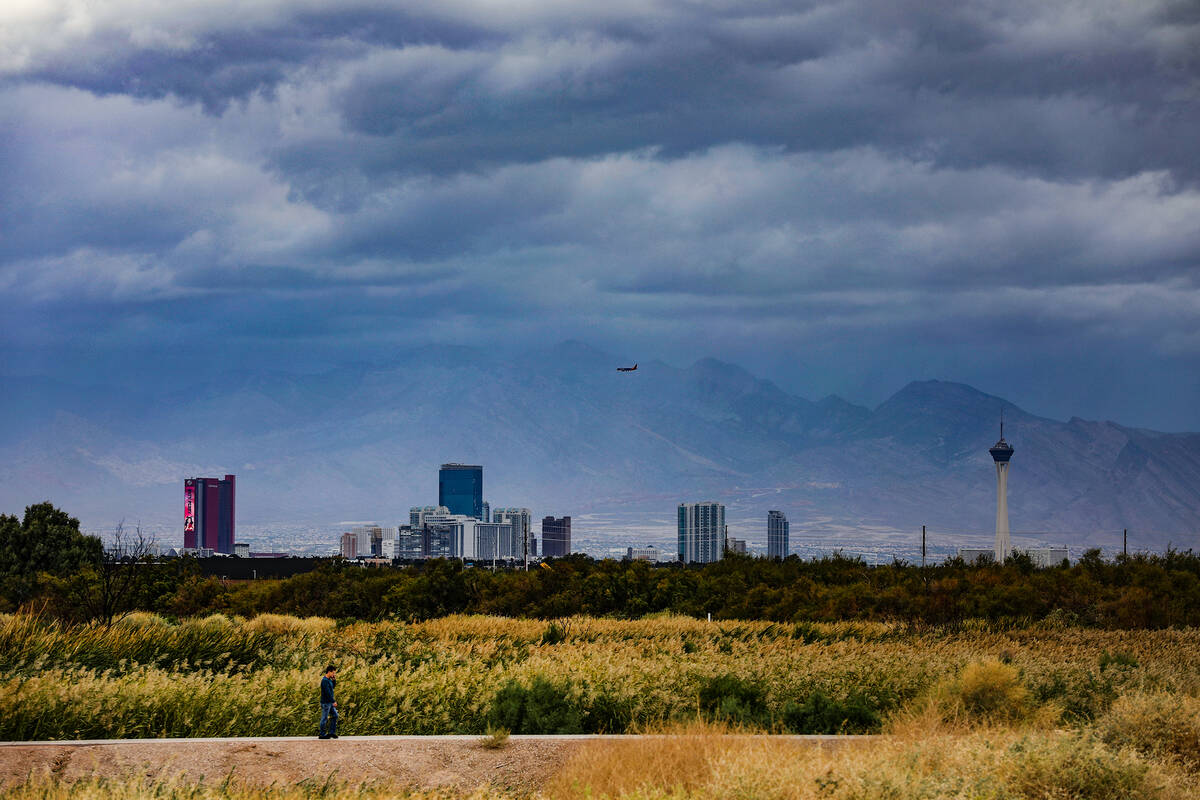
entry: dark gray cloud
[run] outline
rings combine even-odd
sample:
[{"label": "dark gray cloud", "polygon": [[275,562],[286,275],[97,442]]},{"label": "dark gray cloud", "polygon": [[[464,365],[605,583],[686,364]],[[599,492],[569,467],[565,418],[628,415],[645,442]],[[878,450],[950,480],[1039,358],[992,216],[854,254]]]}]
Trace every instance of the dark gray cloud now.
[{"label": "dark gray cloud", "polygon": [[[1016,388],[1046,407],[1169,427],[1200,427],[1195,371],[1200,364],[1200,48],[1200,16],[1193,2],[777,3],[524,3],[508,8],[464,0],[406,4],[293,2],[145,4],[112,0],[90,4],[18,3],[0,12],[0,286],[4,371],[85,369],[120,361],[164,365],[215,340],[238,347],[240,366],[382,357],[393,347],[443,341],[519,348],[572,337],[679,360],[713,354],[749,364],[799,391],[878,399],[912,376],[987,382],[989,364],[1019,376]],[[1148,375],[1146,391],[1112,392],[1113,375]]]}]

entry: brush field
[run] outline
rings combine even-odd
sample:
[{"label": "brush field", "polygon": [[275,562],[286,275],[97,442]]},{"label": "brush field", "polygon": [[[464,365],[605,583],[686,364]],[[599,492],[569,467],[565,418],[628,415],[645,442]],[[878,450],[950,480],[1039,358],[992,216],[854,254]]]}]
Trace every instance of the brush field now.
[{"label": "brush field", "polygon": [[[715,622],[672,616],[631,621],[574,617],[549,623],[505,618],[452,616],[414,624],[387,622],[338,625],[327,619],[265,615],[246,620],[215,615],[174,624],[152,614],[134,614],[113,627],[65,624],[23,615],[0,615],[0,692],[9,702],[0,722],[2,740],[313,735],[316,722],[317,681],[327,662],[339,666],[337,691],[344,735],[484,733],[493,728],[519,733],[634,732],[702,720],[753,730],[804,733],[879,733],[888,720],[928,702],[1023,717],[1036,712],[1057,727],[1080,728],[1106,714],[1126,695],[1192,697],[1200,693],[1200,630],[1114,631],[1046,625],[1006,629],[985,624],[921,629],[900,624]],[[982,681],[984,700],[973,699],[969,681]],[[1007,679],[998,702],[987,694]]]},{"label": "brush field", "polygon": [[[508,733],[666,731],[667,738],[589,741],[538,785],[497,785],[494,778],[472,788],[339,783],[334,776],[291,784],[263,784],[232,775],[198,782],[168,773],[62,779],[50,769],[3,788],[11,800],[270,800],[422,798],[497,800],[532,796],[568,800],[579,798],[780,800],[894,798],[1080,798],[1178,800],[1200,797],[1200,630],[1114,631],[1049,624],[1013,628],[982,623],[935,629],[878,623],[707,622],[674,616],[628,621],[576,617],[552,622],[458,615],[419,623],[336,623],[327,619],[267,615],[246,619],[211,616],[174,623],[150,614],[134,614],[112,627],[73,625],[22,615],[0,615],[0,690],[9,702],[0,718],[0,740],[101,738],[314,735],[318,675],[328,661],[337,664],[343,734],[491,734],[472,746],[504,757]],[[885,733],[883,737],[831,750],[797,745],[793,740],[729,735],[745,731]]]}]

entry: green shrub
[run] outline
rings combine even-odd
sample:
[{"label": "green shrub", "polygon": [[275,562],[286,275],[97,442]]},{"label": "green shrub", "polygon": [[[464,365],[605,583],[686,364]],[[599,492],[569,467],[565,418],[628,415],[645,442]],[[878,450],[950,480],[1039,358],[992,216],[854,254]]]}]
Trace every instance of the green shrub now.
[{"label": "green shrub", "polygon": [[1024,718],[1031,709],[1031,693],[1021,682],[1019,672],[1014,668],[996,660],[970,663],[960,675],[956,687],[955,695],[970,718],[991,720],[1014,720]]},{"label": "green shrub", "polygon": [[1140,664],[1133,655],[1122,651],[1118,651],[1111,653],[1106,650],[1102,652],[1099,661],[1099,668],[1101,672],[1105,671],[1108,667],[1118,667],[1137,668]]},{"label": "green shrub", "polygon": [[843,701],[831,699],[819,690],[811,694],[801,703],[790,703],[783,709],[782,720],[787,730],[800,734],[852,734],[877,732],[881,724],[881,717],[878,711],[867,698],[859,694],[851,695]]},{"label": "green shrub", "polygon": [[699,690],[699,708],[716,719],[739,724],[754,725],[764,724],[767,717],[765,693],[761,687],[732,674],[724,674],[709,678],[702,683]]},{"label": "green shrub", "polygon": [[589,733],[624,733],[633,722],[634,712],[631,700],[613,694],[601,693],[594,697],[588,702],[583,721],[585,731]]},{"label": "green shrub", "polygon": [[562,625],[556,621],[552,621],[547,627],[540,640],[541,644],[548,645],[555,645],[565,641],[567,637],[566,625]]},{"label": "green shrub", "polygon": [[493,729],[503,728],[517,734],[571,734],[583,732],[582,713],[570,697],[568,683],[557,684],[537,675],[528,687],[514,680],[510,681],[496,694],[488,715],[488,723]]},{"label": "green shrub", "polygon": [[1088,670],[1073,670],[1068,672],[1055,671],[1042,676],[1033,687],[1033,695],[1036,702],[1040,704],[1055,702],[1062,706],[1062,720],[1071,723],[1089,722],[1104,714],[1117,696],[1117,692],[1111,680]]},{"label": "green shrub", "polygon": [[480,741],[481,746],[486,749],[494,750],[504,748],[509,742],[510,733],[507,729],[501,728],[495,729],[489,728],[485,735]]},{"label": "green shrub", "polygon": [[1041,622],[1042,626],[1052,629],[1059,630],[1078,627],[1082,626],[1082,621],[1077,613],[1063,608],[1055,608],[1044,617]]}]

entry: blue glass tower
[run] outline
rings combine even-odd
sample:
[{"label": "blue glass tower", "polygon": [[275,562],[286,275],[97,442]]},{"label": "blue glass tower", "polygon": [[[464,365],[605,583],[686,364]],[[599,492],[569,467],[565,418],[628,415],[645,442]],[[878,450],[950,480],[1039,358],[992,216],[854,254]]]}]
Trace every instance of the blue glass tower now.
[{"label": "blue glass tower", "polygon": [[459,514],[483,520],[483,491],[482,466],[450,463],[442,465],[439,474],[439,505],[447,507],[451,514]]}]

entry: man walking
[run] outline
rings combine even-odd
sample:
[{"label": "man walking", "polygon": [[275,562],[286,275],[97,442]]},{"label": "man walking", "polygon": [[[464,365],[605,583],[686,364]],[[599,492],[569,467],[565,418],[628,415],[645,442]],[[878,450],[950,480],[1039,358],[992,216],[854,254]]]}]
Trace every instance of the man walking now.
[{"label": "man walking", "polygon": [[321,715],[319,727],[319,739],[337,739],[337,722],[339,717],[334,692],[336,681],[336,669],[335,665],[328,665],[326,669],[320,685],[320,699]]}]

